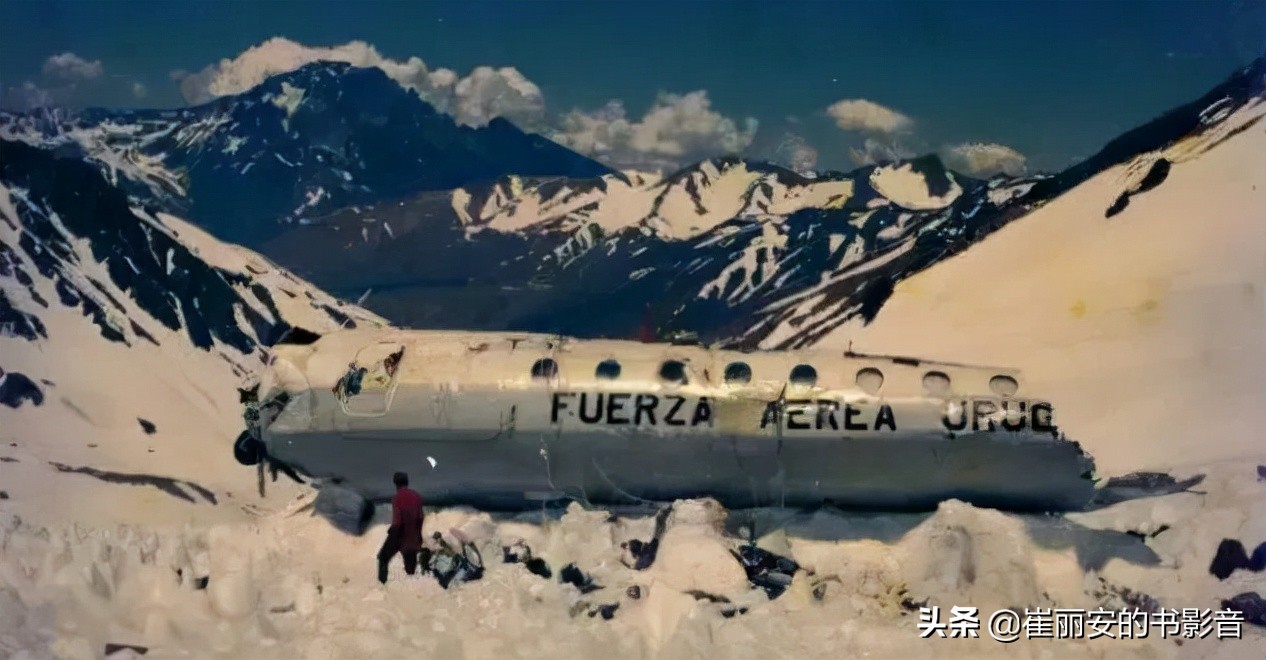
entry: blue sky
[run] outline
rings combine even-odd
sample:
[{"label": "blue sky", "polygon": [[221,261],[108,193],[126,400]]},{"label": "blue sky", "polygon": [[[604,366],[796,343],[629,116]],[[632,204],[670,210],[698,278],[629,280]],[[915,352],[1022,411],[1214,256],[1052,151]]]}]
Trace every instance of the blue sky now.
[{"label": "blue sky", "polygon": [[[1205,91],[1266,50],[1266,0],[1194,0],[714,1],[468,0],[460,2],[335,2],[328,0],[145,1],[0,0],[0,87],[10,108],[38,91],[54,102],[78,105],[170,107],[187,103],[172,71],[196,73],[278,35],[313,48],[363,40],[385,59],[421,58],[427,70],[451,69],[455,82],[481,66],[512,67],[535,89],[527,109],[512,104],[506,116],[610,161],[667,163],[736,150],[753,157],[812,158],[816,168],[843,169],[884,154],[943,151],[968,142],[1001,145],[1023,156],[1029,171],[1058,169],[1092,153],[1117,134]],[[485,97],[464,100],[455,83],[443,92],[454,106],[469,102],[474,118],[500,112],[491,95],[522,84],[490,74],[468,86]]]}]

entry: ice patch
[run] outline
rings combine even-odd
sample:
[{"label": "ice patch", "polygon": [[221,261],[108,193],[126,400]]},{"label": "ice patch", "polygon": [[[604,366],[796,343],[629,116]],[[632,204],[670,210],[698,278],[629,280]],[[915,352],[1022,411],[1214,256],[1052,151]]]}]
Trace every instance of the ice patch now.
[{"label": "ice patch", "polygon": [[248,142],[248,138],[231,135],[227,139],[228,145],[222,149],[222,153],[231,155],[235,155],[241,147]]}]

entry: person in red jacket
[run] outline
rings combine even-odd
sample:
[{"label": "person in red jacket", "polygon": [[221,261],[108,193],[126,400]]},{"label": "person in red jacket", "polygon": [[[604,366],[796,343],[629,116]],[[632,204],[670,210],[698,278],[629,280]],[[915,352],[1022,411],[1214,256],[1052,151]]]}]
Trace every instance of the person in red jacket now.
[{"label": "person in red jacket", "polygon": [[422,548],[422,530],[424,518],[421,495],[416,491],[408,488],[408,475],[403,472],[396,472],[392,478],[397,490],[392,502],[392,521],[385,541],[378,554],[378,578],[381,583],[386,584],[389,562],[397,552],[401,554],[406,573],[413,576],[417,568],[419,552]]}]

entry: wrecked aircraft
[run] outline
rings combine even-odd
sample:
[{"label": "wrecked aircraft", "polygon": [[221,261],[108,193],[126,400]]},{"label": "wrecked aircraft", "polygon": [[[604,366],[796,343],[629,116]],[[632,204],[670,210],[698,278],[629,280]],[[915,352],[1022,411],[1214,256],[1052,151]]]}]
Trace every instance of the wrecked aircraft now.
[{"label": "wrecked aircraft", "polygon": [[732,508],[829,504],[850,508],[929,509],[948,497],[1002,509],[1080,510],[1094,496],[1093,459],[1057,431],[1050,402],[1025,397],[1016,371],[897,357],[823,351],[733,351],[667,343],[576,339],[542,334],[368,329],[339,331],[302,344],[278,344],[247,412],[247,429],[233,446],[238,461],[334,481],[370,500],[391,497],[393,471],[408,470],[428,504],[468,504],[497,509],[531,507],[553,500],[624,504],[709,496]]}]

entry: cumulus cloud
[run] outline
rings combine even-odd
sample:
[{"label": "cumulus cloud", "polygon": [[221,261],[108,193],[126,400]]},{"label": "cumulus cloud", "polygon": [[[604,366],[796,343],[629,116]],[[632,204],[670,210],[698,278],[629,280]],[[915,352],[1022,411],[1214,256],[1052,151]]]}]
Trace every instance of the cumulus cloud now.
[{"label": "cumulus cloud", "polygon": [[100,60],[89,61],[70,52],[66,52],[48,58],[43,64],[42,72],[47,76],[73,82],[90,80],[101,76],[104,70]]},{"label": "cumulus cloud", "polygon": [[142,83],[137,81],[132,83],[131,88],[132,95],[137,99],[141,99],[146,97],[148,93],[146,86]]},{"label": "cumulus cloud", "polygon": [[743,126],[713,110],[706,91],[699,90],[684,94],[660,93],[652,106],[639,121],[630,120],[621,101],[615,99],[599,110],[587,112],[575,108],[561,118],[561,127],[551,135],[554,140],[584,154],[597,158],[617,167],[671,167],[720,154],[736,154],[747,148],[754,138],[759,123],[753,118],[744,119]]},{"label": "cumulus cloud", "polygon": [[187,101],[195,104],[208,102],[217,97],[241,93],[261,83],[268,77],[294,70],[315,61],[345,62],[360,67],[377,67],[403,87],[417,91],[422,97],[463,124],[481,127],[494,117],[504,117],[529,130],[539,127],[544,119],[544,99],[539,88],[513,67],[478,67],[465,78],[448,69],[429,69],[419,57],[397,60],[384,57],[371,45],[362,41],[353,41],[335,47],[310,47],[279,36],[248,49],[232,59],[224,59],[194,74],[172,71],[173,79],[178,76],[181,92]]},{"label": "cumulus cloud", "polygon": [[948,147],[943,150],[943,157],[951,169],[955,169],[975,176],[988,177],[1001,173],[1016,177],[1026,172],[1026,157],[1010,147],[994,143],[966,143]]},{"label": "cumulus cloud", "polygon": [[861,148],[849,148],[849,157],[856,165],[861,166],[891,163],[897,161],[912,158],[916,155],[915,151],[894,141],[879,140],[874,138],[867,138]]},{"label": "cumulus cloud", "polygon": [[803,137],[788,132],[783,137],[774,154],[775,159],[786,164],[795,171],[801,174],[808,174],[814,171],[818,161],[819,154],[817,150],[807,143]]},{"label": "cumulus cloud", "polygon": [[846,99],[838,101],[827,108],[827,112],[841,129],[875,133],[894,133],[909,129],[913,124],[913,119],[895,110],[865,99]]},{"label": "cumulus cloud", "polygon": [[22,86],[6,88],[0,98],[0,108],[18,112],[27,112],[38,108],[52,106],[57,104],[56,94],[51,90],[40,87],[29,81],[25,81]]}]

